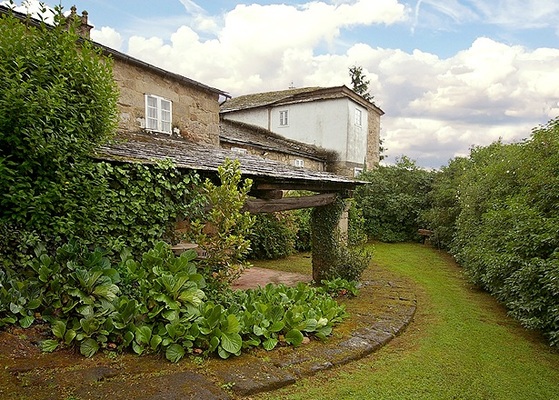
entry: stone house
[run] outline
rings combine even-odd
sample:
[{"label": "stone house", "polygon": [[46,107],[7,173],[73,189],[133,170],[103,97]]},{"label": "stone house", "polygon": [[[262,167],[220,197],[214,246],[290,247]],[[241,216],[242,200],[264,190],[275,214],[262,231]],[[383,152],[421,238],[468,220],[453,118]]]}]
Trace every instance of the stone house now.
[{"label": "stone house", "polygon": [[[331,171],[344,176],[356,176],[365,169],[370,169],[379,164],[380,118],[384,113],[381,109],[345,86],[336,87],[311,87],[245,95],[229,99],[221,105],[221,138],[230,141],[235,132],[230,125],[243,124],[245,131],[251,128],[262,137],[278,136],[323,151],[322,169]],[[311,159],[287,157],[288,162],[298,166],[317,168],[316,160]]]}]

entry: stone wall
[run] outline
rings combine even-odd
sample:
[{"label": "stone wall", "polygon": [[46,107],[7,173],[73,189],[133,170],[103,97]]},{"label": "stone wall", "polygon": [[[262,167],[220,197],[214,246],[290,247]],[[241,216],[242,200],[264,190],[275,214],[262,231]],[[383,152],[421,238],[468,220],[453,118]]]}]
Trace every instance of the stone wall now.
[{"label": "stone wall", "polygon": [[218,94],[210,92],[168,76],[133,65],[121,59],[115,58],[113,68],[114,77],[120,89],[120,96],[118,104],[120,112],[119,130],[125,132],[135,132],[145,129],[145,94],[157,95],[172,101],[172,121],[173,131],[186,139],[215,146],[219,146],[219,111]]},{"label": "stone wall", "polygon": [[377,112],[372,109],[369,109],[368,116],[368,129],[367,150],[366,161],[365,159],[366,169],[369,170],[375,168],[379,165],[380,159],[379,147],[380,145],[380,116]]},{"label": "stone wall", "polygon": [[281,152],[277,152],[269,150],[263,151],[262,149],[258,148],[251,147],[250,145],[237,145],[239,144],[232,145],[228,143],[223,143],[222,141],[221,147],[227,149],[239,149],[241,148],[246,150],[248,155],[249,154],[257,155],[267,159],[277,161],[289,165],[293,166],[296,159],[300,159],[304,161],[304,168],[317,171],[324,171],[324,163],[313,159],[294,155]]}]

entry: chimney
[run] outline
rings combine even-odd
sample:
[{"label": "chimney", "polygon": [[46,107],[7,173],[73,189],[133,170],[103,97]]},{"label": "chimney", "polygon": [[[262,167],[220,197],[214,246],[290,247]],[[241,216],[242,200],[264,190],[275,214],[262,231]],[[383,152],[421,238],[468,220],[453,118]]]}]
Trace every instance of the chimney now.
[{"label": "chimney", "polygon": [[[79,24],[77,27],[77,33],[82,37],[86,39],[90,39],[90,32],[93,26],[88,24],[88,13],[84,10],[79,20]],[[78,19],[77,14],[77,9],[75,5],[71,7],[71,14],[67,17],[66,22],[67,27],[68,27]]]}]

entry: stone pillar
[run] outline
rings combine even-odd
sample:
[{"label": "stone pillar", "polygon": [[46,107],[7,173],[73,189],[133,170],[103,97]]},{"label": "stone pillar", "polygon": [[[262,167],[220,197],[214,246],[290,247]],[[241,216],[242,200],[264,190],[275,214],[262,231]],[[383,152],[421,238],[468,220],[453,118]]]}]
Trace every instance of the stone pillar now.
[{"label": "stone pillar", "polygon": [[338,265],[340,233],[339,229],[340,217],[345,207],[345,202],[338,196],[336,200],[332,203],[327,205],[314,208],[311,214],[311,233],[312,255],[313,279],[316,282],[320,282],[325,279],[330,279],[336,276],[337,269]]}]

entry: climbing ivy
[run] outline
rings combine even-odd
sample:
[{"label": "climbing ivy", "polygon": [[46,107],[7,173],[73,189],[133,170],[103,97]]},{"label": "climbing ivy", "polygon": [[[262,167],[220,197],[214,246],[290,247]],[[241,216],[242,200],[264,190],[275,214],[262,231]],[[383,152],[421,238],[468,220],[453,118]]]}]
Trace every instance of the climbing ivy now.
[{"label": "climbing ivy", "polygon": [[314,208],[311,214],[312,222],[312,231],[311,235],[312,251],[313,279],[317,282],[324,280],[331,280],[337,278],[342,278],[354,281],[359,279],[362,273],[367,267],[372,257],[372,254],[359,246],[350,246],[342,240],[339,233],[338,224],[341,216],[346,206],[344,200],[338,196],[334,202],[328,205]]}]

